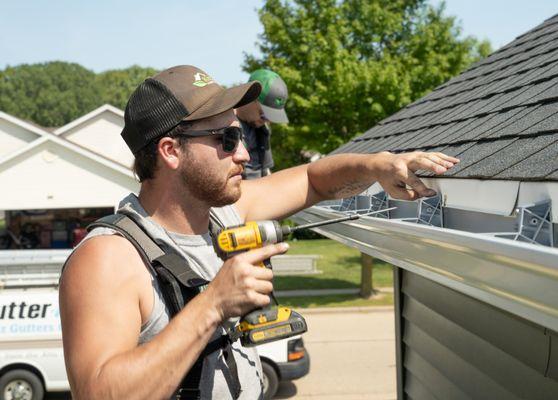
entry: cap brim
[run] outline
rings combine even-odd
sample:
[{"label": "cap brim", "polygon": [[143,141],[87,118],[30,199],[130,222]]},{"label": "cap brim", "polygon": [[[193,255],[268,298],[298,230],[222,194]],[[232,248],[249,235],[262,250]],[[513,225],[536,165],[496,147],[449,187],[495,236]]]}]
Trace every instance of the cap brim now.
[{"label": "cap brim", "polygon": [[247,83],[237,86],[225,89],[216,95],[212,97],[203,105],[183,119],[185,121],[189,121],[202,119],[217,115],[229,110],[245,105],[257,99],[260,93],[262,88],[260,83],[256,81]]},{"label": "cap brim", "polygon": [[264,105],[260,103],[262,109],[267,120],[268,120],[274,123],[288,123],[289,121],[286,113],[284,109],[278,109],[267,106]]}]

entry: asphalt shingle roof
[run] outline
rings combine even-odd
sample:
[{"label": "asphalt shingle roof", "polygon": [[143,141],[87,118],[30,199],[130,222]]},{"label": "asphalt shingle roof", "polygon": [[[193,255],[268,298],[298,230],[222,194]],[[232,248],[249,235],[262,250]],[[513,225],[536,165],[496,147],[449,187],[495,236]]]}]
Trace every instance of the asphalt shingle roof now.
[{"label": "asphalt shingle roof", "polygon": [[[331,153],[372,153],[386,150],[396,152],[421,150],[426,151],[441,151],[461,159],[461,163],[443,176],[458,178],[558,181],[558,14],[541,24],[472,66],[461,74],[440,86],[424,97],[414,102]],[[431,176],[428,172],[421,176]]]}]

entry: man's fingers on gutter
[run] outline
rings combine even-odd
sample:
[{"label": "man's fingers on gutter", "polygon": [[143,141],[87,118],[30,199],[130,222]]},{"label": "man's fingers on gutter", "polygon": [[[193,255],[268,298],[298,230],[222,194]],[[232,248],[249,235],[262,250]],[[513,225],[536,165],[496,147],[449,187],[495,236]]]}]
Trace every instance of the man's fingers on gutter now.
[{"label": "man's fingers on gutter", "polygon": [[414,200],[418,198],[418,195],[414,190],[405,188],[406,187],[394,186],[390,186],[390,187],[386,189],[386,190],[391,197],[395,199],[408,200]]},{"label": "man's fingers on gutter", "polygon": [[405,183],[412,188],[415,193],[420,197],[428,197],[436,195],[436,193],[434,190],[430,189],[413,173],[409,171],[409,175]]}]

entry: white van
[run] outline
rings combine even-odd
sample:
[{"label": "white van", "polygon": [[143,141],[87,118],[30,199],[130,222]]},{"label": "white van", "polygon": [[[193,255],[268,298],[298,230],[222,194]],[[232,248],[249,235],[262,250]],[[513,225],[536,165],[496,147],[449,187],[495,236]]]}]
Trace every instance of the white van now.
[{"label": "white van", "polygon": [[[69,391],[69,385],[66,374],[63,355],[59,314],[57,285],[61,266],[69,254],[68,250],[8,250],[0,252],[0,400],[41,400],[46,392],[58,392]],[[279,381],[296,379],[307,374],[309,370],[309,357],[304,347],[302,337],[296,337],[258,346],[264,374],[264,395],[266,400],[271,399],[277,390]]]}]

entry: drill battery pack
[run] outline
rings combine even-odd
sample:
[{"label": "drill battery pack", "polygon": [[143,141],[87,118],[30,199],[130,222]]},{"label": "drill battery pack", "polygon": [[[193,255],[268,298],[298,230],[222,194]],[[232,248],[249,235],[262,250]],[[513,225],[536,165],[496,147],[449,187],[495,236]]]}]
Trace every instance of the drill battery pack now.
[{"label": "drill battery pack", "polygon": [[243,318],[242,322],[238,325],[237,330],[239,331],[241,343],[246,347],[254,346],[273,341],[287,338],[307,332],[307,325],[305,319],[298,313],[286,307],[273,306],[263,309],[254,311]]}]

